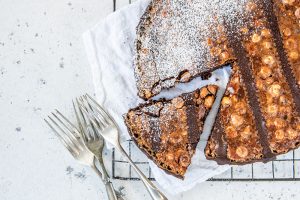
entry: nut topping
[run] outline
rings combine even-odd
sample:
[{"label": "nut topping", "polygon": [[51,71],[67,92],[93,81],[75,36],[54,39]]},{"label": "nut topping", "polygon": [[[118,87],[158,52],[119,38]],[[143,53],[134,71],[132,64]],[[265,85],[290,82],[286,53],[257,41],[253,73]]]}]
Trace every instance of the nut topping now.
[{"label": "nut topping", "polygon": [[230,98],[228,97],[223,97],[222,102],[221,104],[225,107],[227,107],[231,106],[232,103]]},{"label": "nut topping", "polygon": [[248,155],[248,149],[247,148],[243,146],[239,146],[238,148],[237,146],[236,153],[239,157],[244,158]]},{"label": "nut topping", "polygon": [[241,126],[244,122],[244,121],[243,117],[240,116],[236,114],[232,114],[231,116],[231,120],[230,120],[232,125],[236,127],[237,127]]},{"label": "nut topping", "polygon": [[268,106],[267,109],[268,114],[272,116],[276,116],[278,112],[278,106],[274,104],[272,104]]},{"label": "nut topping", "polygon": [[289,128],[287,131],[288,137],[290,140],[294,139],[298,136],[297,131],[293,130],[295,129]]},{"label": "nut topping", "polygon": [[213,104],[215,99],[213,96],[209,96],[205,98],[204,105],[207,109],[212,107]]},{"label": "nut topping", "polygon": [[275,133],[275,137],[277,140],[281,140],[284,139],[284,135],[285,135],[283,130],[281,129],[277,130]]},{"label": "nut topping", "polygon": [[274,84],[270,86],[268,90],[269,94],[274,97],[279,97],[281,94],[282,90],[280,85],[278,84]]},{"label": "nut topping", "polygon": [[266,79],[267,77],[271,76],[272,72],[272,70],[267,66],[262,66],[260,70],[259,75],[262,79]]},{"label": "nut topping", "polygon": [[261,41],[261,36],[256,33],[254,34],[253,34],[252,38],[252,42],[257,43]]},{"label": "nut topping", "polygon": [[271,66],[275,64],[275,60],[273,56],[269,55],[265,56],[263,56],[262,59],[263,63],[267,65]]},{"label": "nut topping", "polygon": [[297,60],[299,57],[299,55],[297,51],[293,51],[289,53],[289,58],[293,60]]},{"label": "nut topping", "polygon": [[172,101],[171,101],[175,108],[179,109],[183,107],[184,105],[184,101],[181,97],[177,97],[177,98],[172,99]]}]

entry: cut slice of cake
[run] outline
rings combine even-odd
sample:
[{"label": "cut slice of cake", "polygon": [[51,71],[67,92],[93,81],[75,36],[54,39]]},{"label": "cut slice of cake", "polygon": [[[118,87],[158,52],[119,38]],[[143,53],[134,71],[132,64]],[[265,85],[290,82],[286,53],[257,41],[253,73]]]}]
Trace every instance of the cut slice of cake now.
[{"label": "cut slice of cake", "polygon": [[124,118],[130,134],[133,140],[144,153],[159,167],[163,169],[167,172],[180,178],[183,178],[186,171],[191,162],[191,158],[195,152],[196,147],[199,141],[203,128],[204,122],[214,102],[218,87],[214,85],[210,85],[189,93],[183,94],[180,96],[170,100],[163,99],[140,105],[136,108],[130,110]]}]

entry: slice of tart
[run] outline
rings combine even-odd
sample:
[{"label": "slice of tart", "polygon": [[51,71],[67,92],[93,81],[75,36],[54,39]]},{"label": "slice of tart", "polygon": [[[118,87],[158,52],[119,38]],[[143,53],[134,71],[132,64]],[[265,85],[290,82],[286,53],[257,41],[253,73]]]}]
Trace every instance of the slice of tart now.
[{"label": "slice of tart", "polygon": [[210,85],[189,93],[183,94],[180,96],[170,100],[163,99],[156,101],[152,101],[148,103],[139,105],[137,108],[132,109],[126,114],[124,118],[130,134],[133,140],[144,153],[159,167],[163,169],[167,172],[180,178],[183,178],[186,171],[191,162],[191,159],[194,153],[202,132],[205,120],[214,102],[218,87],[214,85]]}]

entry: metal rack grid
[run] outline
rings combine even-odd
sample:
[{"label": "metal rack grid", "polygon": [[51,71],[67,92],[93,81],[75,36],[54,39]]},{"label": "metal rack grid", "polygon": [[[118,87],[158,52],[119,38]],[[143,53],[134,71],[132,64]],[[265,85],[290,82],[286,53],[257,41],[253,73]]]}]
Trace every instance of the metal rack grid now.
[{"label": "metal rack grid", "polygon": [[[207,181],[300,181],[300,150],[296,150],[284,155],[282,155],[277,157],[277,159],[266,164],[260,163],[251,164],[243,166],[234,166],[229,170],[222,174],[212,178]],[[112,178],[116,179],[134,181],[140,180],[137,175],[132,169],[128,162],[123,159],[121,155],[116,151],[112,151]],[[150,180],[155,181],[145,155],[142,155],[142,153],[130,139],[125,144],[127,152],[134,162],[143,172]]]},{"label": "metal rack grid", "polygon": [[[266,164],[261,163],[257,163],[243,166],[234,166],[226,172],[210,179],[207,181],[300,181],[300,150],[295,150],[286,155],[278,156],[277,159]],[[132,169],[128,162],[122,159],[122,157],[117,152],[113,150],[112,155],[112,178],[116,179],[137,181],[140,180]],[[133,148],[137,148],[130,139],[127,143],[127,148],[129,155],[133,160],[150,180],[154,181],[155,180],[151,172],[147,159],[145,155],[139,156],[140,158],[135,159],[136,155],[142,153],[138,150],[134,150]],[[117,0],[113,0],[113,11],[116,11],[117,7]],[[132,4],[131,3],[136,0],[128,0],[128,4]],[[125,2],[127,0],[118,0],[118,2],[123,1]],[[145,160],[140,160],[141,157]]]}]

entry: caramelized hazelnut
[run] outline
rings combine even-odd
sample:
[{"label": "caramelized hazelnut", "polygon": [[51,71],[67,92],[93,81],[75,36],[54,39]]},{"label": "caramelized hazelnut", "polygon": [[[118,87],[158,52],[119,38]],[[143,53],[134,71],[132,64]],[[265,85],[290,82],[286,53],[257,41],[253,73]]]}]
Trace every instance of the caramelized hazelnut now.
[{"label": "caramelized hazelnut", "polygon": [[261,41],[261,36],[256,33],[252,35],[252,42],[257,43]]},{"label": "caramelized hazelnut", "polygon": [[257,5],[253,2],[248,2],[246,6],[246,10],[248,11],[252,11],[257,8]]},{"label": "caramelized hazelnut", "polygon": [[181,82],[188,82],[190,80],[191,76],[192,75],[188,72],[183,72],[185,73],[181,74],[180,79]]},{"label": "caramelized hazelnut", "polygon": [[291,50],[292,49],[297,49],[297,45],[298,46],[296,41],[294,39],[291,38],[287,39],[284,43],[286,48]]},{"label": "caramelized hazelnut", "polygon": [[208,46],[213,46],[213,40],[210,38],[208,38],[207,41]]},{"label": "caramelized hazelnut", "polygon": [[232,114],[231,116],[231,120],[230,120],[232,125],[235,127],[237,127],[241,126],[244,122],[244,118],[241,116],[236,114]]},{"label": "caramelized hazelnut", "polygon": [[249,31],[249,29],[247,27],[243,27],[242,29],[241,27],[241,31],[243,34],[247,34]]},{"label": "caramelized hazelnut", "polygon": [[248,126],[247,127],[246,126],[242,132],[241,131],[241,136],[245,139],[249,138],[249,137],[252,133],[251,132],[251,128],[252,127]]},{"label": "caramelized hazelnut", "polygon": [[267,65],[271,66],[275,64],[275,58],[273,56],[269,55],[265,56],[262,57],[262,62]]},{"label": "caramelized hazelnut", "polygon": [[289,114],[292,112],[292,108],[289,106],[281,106],[279,109],[280,114],[284,115]]},{"label": "caramelized hazelnut", "polygon": [[282,1],[284,4],[293,5],[293,3],[296,1],[294,0],[282,0]]},{"label": "caramelized hazelnut", "polygon": [[172,99],[171,103],[173,104],[175,108],[179,109],[183,107],[184,105],[184,101],[181,97],[177,97],[177,98]]},{"label": "caramelized hazelnut", "polygon": [[222,52],[222,50],[221,49],[217,47],[213,47],[211,50],[211,54],[214,56],[219,56]]},{"label": "caramelized hazelnut", "polygon": [[274,104],[270,104],[272,105],[268,105],[267,109],[267,113],[272,116],[276,116],[278,112],[278,106]]},{"label": "caramelized hazelnut", "polygon": [[259,80],[256,80],[256,87],[260,90],[264,90],[265,89],[265,85],[263,81],[261,79],[257,79]]},{"label": "caramelized hazelnut", "polygon": [[232,105],[231,99],[229,97],[225,97],[222,99],[222,103],[221,103],[224,107],[228,107]]},{"label": "caramelized hazelnut", "polygon": [[168,153],[166,154],[166,158],[169,162],[170,161],[174,160],[174,154],[170,153]]},{"label": "caramelized hazelnut", "polygon": [[282,89],[280,85],[278,84],[274,84],[270,86],[268,90],[269,94],[273,97],[279,97],[281,95]]},{"label": "caramelized hazelnut", "polygon": [[292,34],[292,32],[290,28],[287,28],[283,29],[283,35],[287,37],[291,36]]},{"label": "caramelized hazelnut", "polygon": [[145,98],[150,98],[152,95],[151,91],[147,90],[144,90],[144,94]]},{"label": "caramelized hazelnut", "polygon": [[209,93],[208,89],[205,87],[201,89],[200,92],[200,96],[201,98],[205,98]]},{"label": "caramelized hazelnut", "polygon": [[266,29],[264,29],[261,31],[261,35],[264,37],[268,38],[272,35],[271,34],[270,30]]},{"label": "caramelized hazelnut", "polygon": [[298,18],[300,18],[300,8],[297,8],[295,12],[295,16]]},{"label": "caramelized hazelnut", "polygon": [[235,110],[240,114],[242,115],[246,113],[247,112],[246,105],[244,102],[238,102],[235,106]]},{"label": "caramelized hazelnut", "polygon": [[279,99],[279,102],[284,105],[288,103],[288,100],[286,96],[285,95],[281,95]]},{"label": "caramelized hazelnut", "polygon": [[185,136],[189,134],[188,133],[187,130],[185,130],[181,132],[181,135]]},{"label": "caramelized hazelnut", "polygon": [[184,153],[184,154],[180,156],[179,160],[179,164],[183,167],[188,167],[191,161],[190,156],[186,153]]},{"label": "caramelized hazelnut", "polygon": [[289,58],[292,60],[297,60],[299,57],[299,55],[297,51],[293,51],[289,53]]},{"label": "caramelized hazelnut", "polygon": [[284,120],[280,118],[276,118],[274,121],[274,124],[276,128],[284,128],[286,126],[286,122]]},{"label": "caramelized hazelnut", "polygon": [[212,107],[212,106],[214,102],[214,97],[213,96],[210,96],[206,97],[204,101],[204,105],[207,109]]},{"label": "caramelized hazelnut", "polygon": [[236,153],[239,157],[244,158],[247,156],[248,156],[248,149],[247,148],[243,146],[239,146],[238,148],[237,146]]},{"label": "caramelized hazelnut", "polygon": [[217,91],[217,87],[213,85],[210,85],[207,87],[209,92],[214,95],[215,95]]},{"label": "caramelized hazelnut", "polygon": [[288,137],[290,140],[297,138],[298,134],[297,135],[297,131],[293,130],[295,129],[290,128],[289,127],[287,131]]},{"label": "caramelized hazelnut", "polygon": [[277,140],[281,140],[284,139],[284,132],[281,128],[280,130],[275,131],[275,137]]},{"label": "caramelized hazelnut", "polygon": [[264,41],[263,44],[264,48],[269,49],[273,48],[272,47],[272,43],[268,41]]},{"label": "caramelized hazelnut", "polygon": [[228,126],[226,129],[226,134],[228,138],[234,138],[238,136],[237,130],[233,127],[232,126]]},{"label": "caramelized hazelnut", "polygon": [[227,51],[225,51],[221,53],[221,59],[224,60],[228,60],[230,55],[229,54]]},{"label": "caramelized hazelnut", "polygon": [[270,85],[274,83],[274,79],[271,77],[269,77],[265,80],[266,84]]},{"label": "caramelized hazelnut", "polygon": [[179,143],[183,140],[182,136],[178,133],[174,132],[172,133],[171,133],[169,137],[169,141],[174,144]]},{"label": "caramelized hazelnut", "polygon": [[268,77],[272,74],[272,70],[267,66],[263,66],[260,68],[259,75],[262,79],[266,79]]}]

